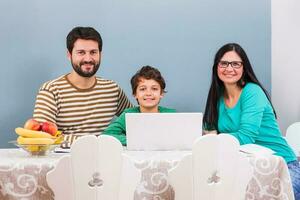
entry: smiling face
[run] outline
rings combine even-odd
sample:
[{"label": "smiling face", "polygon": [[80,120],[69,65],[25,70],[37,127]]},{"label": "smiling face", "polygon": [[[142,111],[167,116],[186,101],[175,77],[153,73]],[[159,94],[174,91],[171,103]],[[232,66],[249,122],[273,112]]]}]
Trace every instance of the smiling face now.
[{"label": "smiling face", "polygon": [[77,39],[75,43],[71,53],[69,52],[68,51],[68,56],[71,61],[71,63],[75,72],[80,76],[85,77],[92,77],[97,71],[100,65],[101,56],[101,52],[99,51],[98,42],[91,40]]},{"label": "smiling face", "polygon": [[[238,54],[234,51],[230,51],[226,53],[225,53],[221,59],[218,65],[217,69],[217,73],[220,80],[223,81],[224,85],[236,85],[237,83],[241,78],[243,74],[243,67],[242,60]],[[227,68],[226,66],[227,63]]]},{"label": "smiling face", "polygon": [[163,96],[163,92],[159,83],[156,81],[152,79],[139,78],[139,82],[135,92],[134,96],[137,100],[140,106],[141,113],[142,112],[158,112],[158,105],[160,101],[160,100]]}]

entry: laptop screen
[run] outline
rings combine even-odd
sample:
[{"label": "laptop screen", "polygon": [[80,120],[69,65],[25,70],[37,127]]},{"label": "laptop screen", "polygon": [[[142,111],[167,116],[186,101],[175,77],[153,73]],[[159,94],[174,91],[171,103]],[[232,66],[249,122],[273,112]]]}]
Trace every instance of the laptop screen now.
[{"label": "laptop screen", "polygon": [[202,113],[126,113],[125,117],[126,119],[126,126],[127,148],[129,150],[190,150],[195,140],[202,135]]}]

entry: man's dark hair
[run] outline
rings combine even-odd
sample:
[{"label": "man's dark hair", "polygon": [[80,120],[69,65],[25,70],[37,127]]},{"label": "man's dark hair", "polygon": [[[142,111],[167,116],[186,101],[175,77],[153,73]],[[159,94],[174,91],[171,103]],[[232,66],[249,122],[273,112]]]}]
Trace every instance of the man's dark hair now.
[{"label": "man's dark hair", "polygon": [[159,70],[153,67],[149,66],[144,66],[138,71],[137,71],[135,75],[131,78],[132,94],[134,95],[136,94],[136,90],[140,81],[141,77],[142,78],[149,80],[151,79],[154,80],[159,83],[160,86],[163,93],[167,92],[165,91],[165,87],[166,87],[165,81],[161,74]]},{"label": "man's dark hair", "polygon": [[94,28],[90,27],[76,27],[72,29],[67,36],[66,41],[67,48],[69,52],[71,54],[75,43],[77,39],[92,40],[97,42],[98,43],[98,47],[100,52],[102,51],[102,39],[100,35]]}]

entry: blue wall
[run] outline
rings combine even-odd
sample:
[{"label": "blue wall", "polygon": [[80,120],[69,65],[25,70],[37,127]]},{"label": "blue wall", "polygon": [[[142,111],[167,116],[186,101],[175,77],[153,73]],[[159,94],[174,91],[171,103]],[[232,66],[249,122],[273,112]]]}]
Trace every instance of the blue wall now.
[{"label": "blue wall", "polygon": [[129,96],[131,96],[129,80],[134,73],[143,65],[153,65],[160,69],[166,80],[168,92],[163,100],[162,105],[175,108],[180,111],[203,111],[210,82],[211,68],[214,55],[219,47],[228,42],[236,42],[241,44],[247,52],[258,76],[267,89],[271,90],[271,0],[251,0],[246,1],[234,0],[89,0],[82,1],[76,0],[49,1],[31,0],[22,1],[16,0],[5,0],[0,2],[0,22],[1,26],[0,39],[1,74],[0,81],[0,148],[11,147],[6,142],[16,139],[13,128],[23,125],[24,121],[32,116],[32,112],[37,91],[40,85],[44,82],[71,71],[71,67],[66,57],[65,37],[74,26],[93,26],[101,33],[104,42],[102,63],[98,75],[117,81]]}]

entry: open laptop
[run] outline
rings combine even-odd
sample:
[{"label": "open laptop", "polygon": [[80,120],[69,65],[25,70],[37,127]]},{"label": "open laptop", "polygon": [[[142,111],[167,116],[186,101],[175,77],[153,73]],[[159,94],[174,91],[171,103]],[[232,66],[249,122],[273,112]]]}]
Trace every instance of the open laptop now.
[{"label": "open laptop", "polygon": [[126,123],[127,147],[128,150],[190,150],[195,140],[202,135],[202,113],[125,113]]}]

